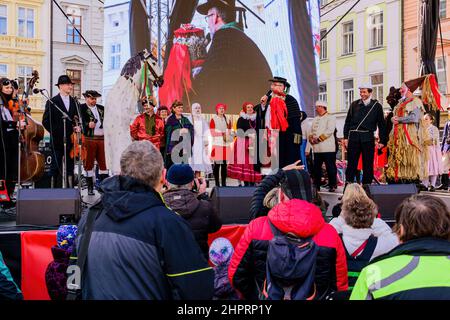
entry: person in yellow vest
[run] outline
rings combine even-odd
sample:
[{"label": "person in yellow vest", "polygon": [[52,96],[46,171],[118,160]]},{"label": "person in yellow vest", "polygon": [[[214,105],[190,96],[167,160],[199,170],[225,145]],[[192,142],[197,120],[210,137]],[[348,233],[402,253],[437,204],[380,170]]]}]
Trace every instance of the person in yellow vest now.
[{"label": "person in yellow vest", "polygon": [[322,173],[322,166],[324,162],[325,164],[328,176],[329,191],[334,192],[337,186],[336,147],[336,143],[334,135],[334,132],[336,128],[336,117],[328,113],[327,108],[327,102],[318,100],[316,103],[316,111],[317,115],[313,120],[310,128],[308,131],[308,140],[306,148],[306,155],[308,156],[311,151],[313,152],[313,173],[314,183],[317,190],[320,190]]}]

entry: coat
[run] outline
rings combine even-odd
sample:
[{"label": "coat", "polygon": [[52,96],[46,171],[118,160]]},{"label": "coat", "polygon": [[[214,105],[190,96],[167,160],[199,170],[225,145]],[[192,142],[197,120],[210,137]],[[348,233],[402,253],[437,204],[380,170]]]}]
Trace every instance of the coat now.
[{"label": "coat", "polygon": [[155,118],[155,135],[149,135],[146,131],[146,126],[145,128],[146,120],[146,114],[142,114],[138,115],[130,126],[130,133],[131,137],[135,140],[147,140],[153,143],[157,149],[160,149],[161,144],[164,140],[165,136],[164,132],[165,128],[164,122],[158,115],[153,115]]},{"label": "coat", "polygon": [[[12,181],[17,179],[18,169],[18,164],[17,160],[18,154],[18,137],[19,133],[17,129],[17,121],[12,121],[4,120],[2,115],[0,113],[1,129],[1,133],[2,143],[0,143],[0,180],[5,180]],[[0,112],[7,112],[12,118],[11,112],[6,108],[0,108]],[[6,173],[5,170],[5,165],[6,167]]]},{"label": "coat", "polygon": [[189,131],[191,142],[191,147],[194,142],[194,130],[193,126],[187,117],[182,116],[180,120],[177,120],[175,114],[171,114],[167,119],[165,125],[165,134],[166,150],[166,154],[171,154],[173,148],[179,143],[183,141],[183,137],[181,135],[178,140],[172,140],[172,133],[178,129],[187,128]]},{"label": "coat", "polygon": [[450,152],[450,121],[449,121],[445,124],[444,128],[442,141],[441,146],[441,151],[444,153]]},{"label": "coat", "polygon": [[[55,149],[59,150],[63,150],[64,146],[64,123],[61,112],[52,105],[48,100],[45,106],[45,110],[43,115],[43,119],[42,123],[44,127],[50,134],[50,145],[53,144]],[[53,103],[63,111],[67,113],[70,119],[73,120],[75,115],[77,115],[75,100],[70,96],[70,104],[69,111],[67,111],[63,101],[59,94],[50,99]],[[70,137],[73,132],[73,126],[76,124],[72,121],[66,120],[66,128],[67,148],[70,150],[72,147],[72,143]]]},{"label": "coat", "polygon": [[315,283],[319,297],[323,299],[334,291],[346,291],[348,287],[347,265],[345,251],[339,236],[332,226],[326,224],[318,207],[304,200],[293,199],[275,206],[267,216],[258,218],[250,222],[236,247],[230,263],[229,272],[230,283],[245,299],[254,300],[258,299],[258,291],[257,286],[262,289],[266,274],[266,259],[269,242],[273,237],[269,221],[278,229],[284,233],[292,232],[297,236],[302,238],[311,237],[319,248],[316,263]]},{"label": "coat", "polygon": [[234,27],[225,27],[215,32],[211,45],[204,63],[200,72],[193,80],[194,93],[189,100],[199,102],[203,107],[205,113],[215,113],[214,106],[219,102],[228,105],[228,112],[233,113],[239,113],[240,107],[244,101],[254,101],[260,98],[267,89],[268,80],[273,76],[269,65],[265,57],[255,43],[242,31]]},{"label": "coat", "polygon": [[[102,195],[101,202],[103,209],[95,220],[89,246],[85,268],[82,277],[82,298],[86,300],[194,300],[212,299],[214,287],[214,273],[208,264],[195,240],[189,225],[183,218],[165,206],[161,196],[154,189],[131,177],[125,176],[115,176],[103,181],[101,185]],[[87,214],[81,218],[78,230],[83,230]],[[77,234],[76,246],[79,247],[83,232]]]},{"label": "coat", "polygon": [[164,193],[164,199],[167,205],[173,210],[179,214],[188,222],[194,234],[194,236],[206,259],[208,259],[208,252],[209,248],[208,243],[208,234],[216,232],[222,227],[222,223],[215,208],[213,206],[210,201],[198,199],[198,194],[190,190],[184,189],[177,189],[173,190],[170,190]]},{"label": "coat", "polygon": [[[86,137],[93,137],[95,128],[89,128],[89,122],[95,122],[96,119],[93,113],[86,103],[80,105],[80,111],[83,121],[83,132]],[[97,104],[96,106],[99,114],[101,127],[102,125],[103,127],[104,115],[104,106]]]},{"label": "coat", "polygon": [[23,300],[23,296],[21,291],[15,283],[8,268],[4,262],[2,255],[0,251],[0,300]]},{"label": "coat", "polygon": [[[308,140],[306,148],[306,152],[308,152],[312,149],[314,153],[321,153],[336,152],[336,142],[334,134],[336,127],[336,116],[327,113],[322,116],[316,116],[313,120],[310,128],[306,137]],[[311,144],[309,138],[313,136],[319,138],[320,142],[316,144]]]}]

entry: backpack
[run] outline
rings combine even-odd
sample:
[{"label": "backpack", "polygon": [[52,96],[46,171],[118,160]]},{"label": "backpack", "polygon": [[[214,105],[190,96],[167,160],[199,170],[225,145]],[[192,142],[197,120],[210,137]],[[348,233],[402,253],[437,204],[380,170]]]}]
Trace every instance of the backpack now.
[{"label": "backpack", "polygon": [[291,233],[284,234],[279,230],[269,221],[269,224],[274,236],[269,242],[266,266],[266,276],[260,298],[264,300],[311,300],[315,298],[316,294],[316,288],[314,282],[318,248],[314,241],[310,238],[302,239]]}]

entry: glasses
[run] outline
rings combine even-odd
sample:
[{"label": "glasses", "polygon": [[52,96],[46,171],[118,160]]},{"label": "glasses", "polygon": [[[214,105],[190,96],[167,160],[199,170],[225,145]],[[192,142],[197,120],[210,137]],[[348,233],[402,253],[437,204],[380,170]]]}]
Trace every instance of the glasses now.
[{"label": "glasses", "polygon": [[210,14],[205,16],[205,21],[208,22],[209,18],[210,17],[216,15],[216,13],[212,13]]}]

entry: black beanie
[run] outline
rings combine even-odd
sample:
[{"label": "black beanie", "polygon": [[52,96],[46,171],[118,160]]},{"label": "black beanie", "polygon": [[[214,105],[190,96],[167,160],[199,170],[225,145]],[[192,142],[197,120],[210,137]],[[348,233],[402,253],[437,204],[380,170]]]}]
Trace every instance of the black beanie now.
[{"label": "black beanie", "polygon": [[306,171],[302,170],[289,170],[285,172],[284,177],[281,182],[281,188],[284,194],[285,194],[291,199],[298,199],[305,200],[311,202],[313,198],[312,195],[312,189],[311,180],[309,175]]}]

